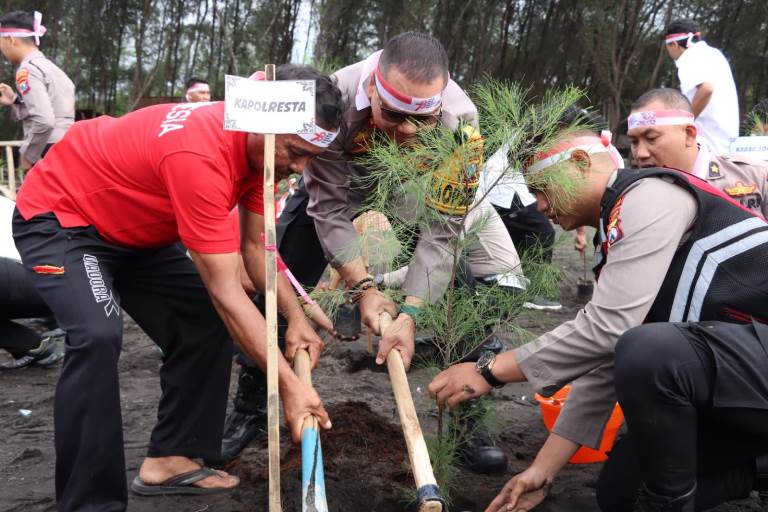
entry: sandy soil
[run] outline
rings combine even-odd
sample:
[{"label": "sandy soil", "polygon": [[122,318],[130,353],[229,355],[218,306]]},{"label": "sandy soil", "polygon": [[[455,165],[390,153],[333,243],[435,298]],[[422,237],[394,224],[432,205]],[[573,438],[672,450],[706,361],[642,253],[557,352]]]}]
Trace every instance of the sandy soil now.
[{"label": "sandy soil", "polygon": [[[333,419],[334,430],[322,436],[329,507],[333,512],[391,511],[407,510],[412,486],[405,449],[387,376],[384,371],[373,371],[362,342],[331,346],[313,377]],[[0,375],[0,512],[22,511],[31,512],[55,510],[52,399],[58,370],[32,369]],[[530,403],[531,389],[524,385],[510,385],[494,395],[501,424],[500,444],[510,456],[509,474],[497,477],[483,477],[463,470],[460,474],[460,486],[452,511],[482,511],[509,476],[526,468],[547,435],[537,407]],[[120,371],[127,465],[126,480],[132,480],[145,452],[159,394],[157,371],[161,361],[150,340],[133,322],[127,320]],[[182,512],[266,510],[266,442],[259,442],[246,449],[241,458],[229,467],[243,479],[240,488],[230,494],[206,497],[174,497],[152,498],[130,497],[129,511],[175,511]],[[536,510],[543,512],[597,512],[594,488],[600,464],[568,466],[559,477],[547,501]],[[520,324],[539,334],[574,315],[582,303],[575,295],[575,281],[581,273],[581,262],[566,243],[559,246],[555,257],[568,271],[561,287],[564,310],[557,313],[531,313],[520,319]],[[299,471],[301,450],[291,445],[286,431],[282,432],[283,475],[282,486],[285,512],[300,511]],[[423,391],[429,379],[426,370],[414,370],[409,377],[416,405],[422,416],[422,426],[427,432],[435,428],[435,407]],[[768,504],[754,498],[716,508],[720,512],[768,510]],[[28,418],[19,414],[20,408],[33,411]]]}]

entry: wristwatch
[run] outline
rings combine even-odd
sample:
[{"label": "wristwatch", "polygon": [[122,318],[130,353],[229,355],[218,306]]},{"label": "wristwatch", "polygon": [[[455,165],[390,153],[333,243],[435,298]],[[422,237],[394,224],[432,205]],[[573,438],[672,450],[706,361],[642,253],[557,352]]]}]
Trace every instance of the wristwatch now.
[{"label": "wristwatch", "polygon": [[499,380],[493,375],[492,370],[495,360],[496,354],[492,351],[488,350],[481,353],[476,363],[476,369],[492,387],[497,388],[503,387],[505,383]]}]

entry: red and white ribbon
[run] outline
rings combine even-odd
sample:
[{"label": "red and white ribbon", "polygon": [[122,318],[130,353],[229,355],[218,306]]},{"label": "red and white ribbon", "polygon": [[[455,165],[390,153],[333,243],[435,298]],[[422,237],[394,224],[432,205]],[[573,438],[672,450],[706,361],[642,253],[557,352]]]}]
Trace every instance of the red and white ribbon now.
[{"label": "red and white ribbon", "polygon": [[590,155],[602,153],[609,153],[612,159],[619,166],[621,165],[614,160],[618,152],[608,139],[606,146],[605,133],[601,137],[589,136],[576,137],[559,143],[549,151],[540,153],[535,156],[525,170],[527,175],[538,173],[546,169],[569,160],[575,151],[583,151]]},{"label": "red and white ribbon", "polygon": [[35,44],[39,46],[40,42],[39,38],[43,36],[47,31],[46,27],[41,24],[42,20],[42,13],[35,11],[34,13],[33,30],[15,27],[0,27],[0,37],[35,37]]},{"label": "red and white ribbon", "polygon": [[642,127],[657,126],[688,125],[693,125],[695,119],[693,113],[682,110],[671,109],[669,110],[635,112],[628,117],[628,130]]},{"label": "red and white ribbon", "polygon": [[665,36],[665,44],[669,44],[677,41],[686,40],[689,44],[694,36],[701,36],[701,32],[689,32],[687,33],[679,33],[669,34]]},{"label": "red and white ribbon", "polygon": [[[335,139],[338,134],[338,131],[332,131],[326,130],[315,124],[314,129],[314,133],[297,133],[298,136],[310,143],[321,148],[327,148]],[[257,71],[250,75],[248,79],[259,81],[266,80],[266,74],[262,71]]]},{"label": "red and white ribbon", "polygon": [[375,82],[378,94],[385,100],[387,104],[399,110],[416,114],[429,114],[439,109],[442,104],[442,91],[436,95],[428,98],[411,97],[401,93],[385,80],[378,66],[375,73]]}]

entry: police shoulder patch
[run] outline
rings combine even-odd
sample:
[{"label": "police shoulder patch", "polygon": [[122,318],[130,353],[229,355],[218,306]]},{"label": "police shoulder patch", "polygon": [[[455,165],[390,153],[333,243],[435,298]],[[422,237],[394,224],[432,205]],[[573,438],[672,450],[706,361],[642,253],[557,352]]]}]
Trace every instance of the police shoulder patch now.
[{"label": "police shoulder patch", "polygon": [[27,69],[21,69],[17,72],[15,80],[18,90],[20,94],[25,95],[30,91],[29,77],[29,73]]},{"label": "police shoulder patch", "polygon": [[608,224],[606,228],[606,239],[607,249],[623,238],[624,234],[621,225],[621,208],[624,200],[624,196],[621,196],[612,209],[609,215]]}]

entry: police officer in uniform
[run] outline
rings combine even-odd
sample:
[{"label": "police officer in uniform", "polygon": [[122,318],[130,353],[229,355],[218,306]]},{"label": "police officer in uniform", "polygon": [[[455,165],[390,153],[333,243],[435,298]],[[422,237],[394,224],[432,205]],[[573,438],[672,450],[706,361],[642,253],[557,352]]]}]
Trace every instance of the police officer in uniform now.
[{"label": "police officer in uniform", "polygon": [[768,214],[768,163],[738,155],[724,156],[716,154],[698,137],[698,129],[694,123],[691,105],[683,94],[673,89],[664,88],[649,90],[633,103],[628,122],[628,130],[634,162],[637,167],[668,167],[688,171],[725,193],[738,203],[765,218]]},{"label": "police officer in uniform", "polygon": [[[759,322],[768,318],[768,276],[763,269],[768,255],[768,223],[700,179],[681,171],[665,169],[622,170],[595,132],[568,132],[545,154],[537,155],[525,170],[526,182],[536,193],[540,211],[568,230],[584,224],[597,228],[595,273],[599,277],[592,299],[575,318],[512,352],[482,357],[477,364],[457,364],[439,374],[428,387],[432,395],[450,407],[509,382],[529,380],[538,392],[548,397],[570,381],[576,381],[552,432],[529,469],[511,479],[487,510],[531,510],[544,499],[559,471],[582,444],[596,448],[617,398],[625,414],[629,434],[613,448],[598,485],[598,500],[603,510],[613,512],[691,512],[748,495],[751,489],[764,486],[760,463],[768,449],[768,328]],[[549,202],[559,193],[549,173],[564,173],[580,184],[580,193],[566,204]],[[563,124],[570,127],[574,117],[564,116]]]},{"label": "police officer in uniform", "polygon": [[[462,216],[445,215],[445,222],[433,223],[421,232],[402,288],[407,296],[400,308],[375,288],[373,276],[368,275],[356,239],[353,217],[375,188],[367,179],[372,170],[354,161],[364,153],[375,132],[405,145],[415,141],[418,127],[442,125],[456,131],[462,123],[476,125],[477,109],[463,90],[448,77],[448,60],[441,43],[427,34],[408,32],[395,37],[368,58],[337,71],[334,75],[347,107],[339,135],[323,156],[310,163],[305,172],[303,184],[288,201],[278,221],[280,253],[299,281],[307,287],[316,285],[328,263],[338,271],[352,292],[358,296],[362,319],[374,333],[379,333],[379,313],[388,312],[395,320],[381,342],[377,362],[382,365],[387,351],[393,348],[400,351],[407,368],[414,352],[415,324],[413,319],[424,301],[437,301],[447,288],[451,273],[447,255],[451,253],[451,242],[461,231]],[[264,374],[243,361],[234,410],[227,420],[222,452],[225,459],[233,458],[264,429]],[[506,455],[477,429],[478,435],[465,442],[467,466],[481,472],[503,472],[507,464]],[[514,254],[514,247],[501,222],[487,223],[496,227]],[[399,211],[409,211],[413,198],[404,198]],[[510,264],[510,269],[517,265],[517,257]]]},{"label": "police officer in uniform", "polygon": [[59,141],[74,122],[75,106],[75,86],[65,73],[38,50],[40,39],[47,31],[41,23],[42,15],[37,11],[33,15],[20,11],[15,11],[0,17],[0,51],[7,60],[17,67],[15,82],[15,89],[4,83],[0,84],[0,104],[11,107],[12,118],[23,123],[24,140],[20,150],[20,166],[22,170],[27,170],[45,155],[50,146]]}]

